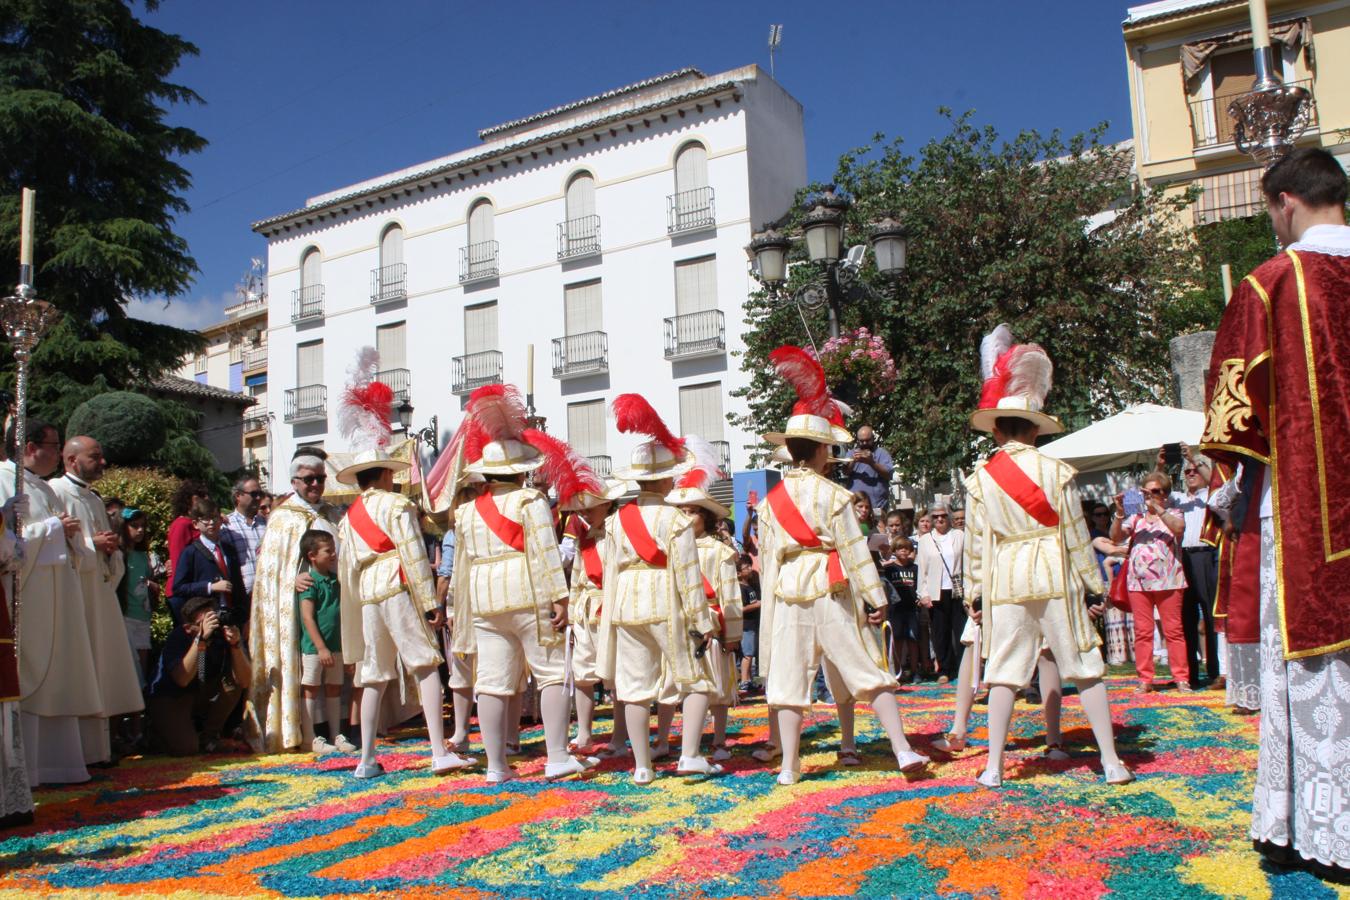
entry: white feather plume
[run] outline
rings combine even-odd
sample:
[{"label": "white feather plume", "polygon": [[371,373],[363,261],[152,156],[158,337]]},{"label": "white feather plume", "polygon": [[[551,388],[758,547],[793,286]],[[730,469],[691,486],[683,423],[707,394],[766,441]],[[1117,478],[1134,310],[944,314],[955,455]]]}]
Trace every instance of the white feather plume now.
[{"label": "white feather plume", "polygon": [[693,460],[686,470],[686,475],[695,471],[701,472],[703,477],[701,486],[705,486],[717,480],[724,475],[721,470],[720,455],[716,449],[709,441],[698,435],[684,435],[685,449],[693,455]]},{"label": "white feather plume", "polygon": [[386,386],[374,383],[379,367],[379,353],[373,346],[363,346],[348,372],[349,378],[339,404],[337,419],[339,433],[347,438],[351,452],[384,449],[390,443],[391,431],[388,415],[392,393]]},{"label": "white feather plume", "polygon": [[1013,335],[1008,325],[1004,323],[999,325],[982,339],[980,347],[980,364],[981,378],[986,381],[993,376],[995,364],[1000,357],[1011,348],[1013,341]]},{"label": "white feather plume", "polygon": [[1028,408],[1038,411],[1043,408],[1045,398],[1051,388],[1053,379],[1053,366],[1046,352],[1038,344],[1018,345],[1008,363],[1009,376],[1006,392],[1007,396],[1025,395],[1028,400]]}]

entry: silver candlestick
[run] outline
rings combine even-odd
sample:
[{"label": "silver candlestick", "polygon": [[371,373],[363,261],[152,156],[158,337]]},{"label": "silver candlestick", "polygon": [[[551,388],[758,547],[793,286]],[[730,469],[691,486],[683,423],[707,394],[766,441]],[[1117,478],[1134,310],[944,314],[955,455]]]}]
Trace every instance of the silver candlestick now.
[{"label": "silver candlestick", "polygon": [[[11,343],[16,364],[16,378],[14,420],[15,432],[15,499],[22,498],[24,492],[23,457],[27,442],[27,401],[29,373],[28,368],[32,351],[56,319],[56,310],[52,305],[37,298],[32,282],[32,266],[20,265],[20,281],[12,295],[0,299],[0,323]],[[15,572],[12,602],[15,657],[19,654],[21,593],[20,576]],[[13,526],[19,554],[23,550],[22,519],[16,502]]]}]

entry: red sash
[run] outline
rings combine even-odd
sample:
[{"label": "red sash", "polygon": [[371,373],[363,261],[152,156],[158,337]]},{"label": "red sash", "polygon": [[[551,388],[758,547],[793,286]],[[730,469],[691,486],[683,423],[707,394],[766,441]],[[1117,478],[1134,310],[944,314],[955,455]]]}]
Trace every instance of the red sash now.
[{"label": "red sash", "polygon": [[716,600],[716,591],[713,585],[705,575],[701,575],[704,593],[706,598],[711,601]]},{"label": "red sash", "polygon": [[[769,491],[766,498],[778,522],[795,542],[804,548],[815,548],[821,546],[821,539],[810,526],[786,489],[786,482],[781,481]],[[838,550],[830,549],[827,561],[827,572],[831,591],[835,592],[847,585],[848,580],[843,568]]]},{"label": "red sash", "polygon": [[587,577],[596,588],[603,588],[603,565],[595,540],[583,540],[579,545],[579,550]]},{"label": "red sash", "polygon": [[1015,462],[1006,452],[1000,450],[993,454],[986,463],[985,469],[998,486],[1006,493],[1029,515],[1044,527],[1055,527],[1061,522],[1057,512],[1051,505],[1045,493]]},{"label": "red sash", "polygon": [[[347,511],[347,518],[353,529],[369,548],[379,554],[394,550],[396,546],[390,537],[373,521],[365,507],[363,498],[358,498]],[[399,572],[400,582],[406,585],[407,581],[403,568],[400,562]]]},{"label": "red sash", "polygon": [[475,508],[486,525],[501,541],[519,552],[524,552],[525,546],[522,524],[503,515],[498,508],[490,492],[479,494],[475,501]]},{"label": "red sash", "polygon": [[666,568],[668,560],[665,552],[658,547],[647,526],[636,503],[628,503],[619,510],[619,518],[629,542],[642,560],[653,568]]}]

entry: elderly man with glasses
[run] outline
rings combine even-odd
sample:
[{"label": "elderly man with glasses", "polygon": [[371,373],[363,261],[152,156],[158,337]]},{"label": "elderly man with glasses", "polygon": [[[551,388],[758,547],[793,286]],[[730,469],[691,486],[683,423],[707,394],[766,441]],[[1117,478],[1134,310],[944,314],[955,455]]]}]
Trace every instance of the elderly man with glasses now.
[{"label": "elderly man with glasses", "polygon": [[1208,682],[1215,682],[1219,676],[1218,639],[1213,616],[1218,574],[1218,557],[1215,545],[1205,540],[1213,532],[1205,527],[1211,470],[1209,464],[1187,444],[1181,444],[1183,459],[1182,473],[1185,493],[1175,493],[1171,505],[1179,509],[1186,523],[1182,538],[1183,560],[1187,584],[1182,610],[1182,621],[1187,653],[1191,688],[1201,687],[1200,622],[1204,624],[1204,666]]},{"label": "elderly man with glasses", "polygon": [[320,449],[300,447],[291,462],[291,484],[293,492],[274,508],[258,548],[252,594],[253,608],[249,638],[250,652],[253,662],[252,695],[262,729],[264,747],[269,753],[300,747],[302,742],[301,706],[300,626],[296,612],[295,593],[310,586],[309,573],[301,571],[300,539],[308,529],[317,529],[338,536],[332,510],[322,501],[327,482],[326,455]]}]

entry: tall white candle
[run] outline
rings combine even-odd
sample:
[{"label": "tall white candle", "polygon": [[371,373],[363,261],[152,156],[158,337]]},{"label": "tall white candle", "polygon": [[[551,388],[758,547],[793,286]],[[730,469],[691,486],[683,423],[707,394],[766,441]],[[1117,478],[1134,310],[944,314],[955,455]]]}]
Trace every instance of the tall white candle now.
[{"label": "tall white candle", "polygon": [[526,394],[531,396],[534,392],[533,390],[534,384],[533,378],[534,376],[534,346],[532,343],[527,345],[527,367]]},{"label": "tall white candle", "polygon": [[20,266],[32,266],[33,260],[33,239],[35,196],[35,191],[26,187],[21,190],[21,231]]},{"label": "tall white candle", "polygon": [[1258,49],[1270,46],[1266,0],[1249,0],[1249,7],[1253,39],[1253,48]]},{"label": "tall white candle", "polygon": [[1225,305],[1230,301],[1233,291],[1231,268],[1230,264],[1225,263],[1221,265],[1221,273],[1223,290]]}]

